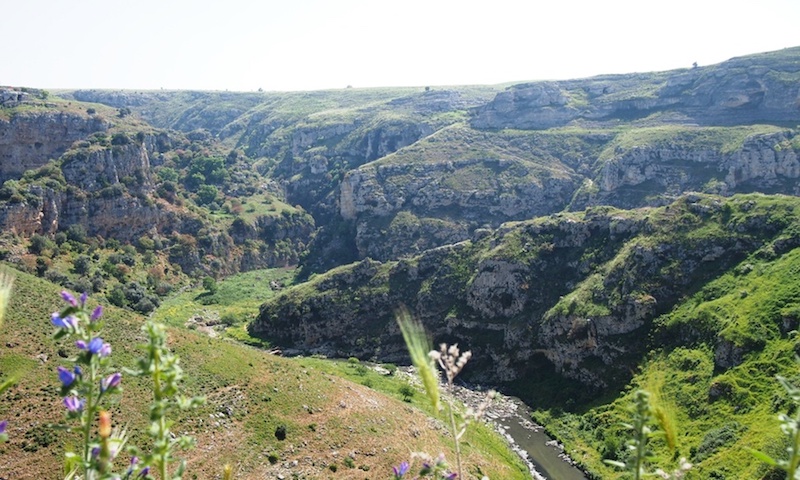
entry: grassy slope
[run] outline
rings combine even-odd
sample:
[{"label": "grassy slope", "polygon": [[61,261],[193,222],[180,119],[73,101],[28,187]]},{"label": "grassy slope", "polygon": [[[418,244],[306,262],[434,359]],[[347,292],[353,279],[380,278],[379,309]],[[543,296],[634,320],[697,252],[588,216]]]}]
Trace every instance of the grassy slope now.
[{"label": "grassy slope", "polygon": [[[213,478],[226,461],[236,466],[237,478],[263,478],[268,475],[299,473],[300,478],[385,478],[392,466],[409,457],[412,451],[444,452],[452,459],[452,446],[442,445],[438,424],[418,409],[422,404],[409,405],[398,400],[398,393],[387,396],[339,377],[345,367],[318,360],[294,360],[268,355],[264,352],[183,329],[171,329],[170,334],[171,347],[181,356],[186,375],[186,392],[206,395],[209,402],[200,411],[185,415],[174,430],[196,435],[199,446],[185,455],[189,460],[189,478]],[[49,313],[59,308],[58,287],[26,274],[18,274],[9,316],[0,335],[0,377],[17,376],[20,380],[18,386],[5,393],[0,406],[0,418],[9,418],[10,443],[0,445],[0,476],[11,478],[55,478],[65,446],[75,445],[74,436],[47,428],[46,424],[61,421],[63,410],[57,393],[55,368],[60,362],[58,346],[50,339]],[[527,478],[527,474],[506,448],[482,428],[473,431],[467,441],[468,463],[497,478]],[[104,338],[113,345],[115,365],[131,367],[140,350],[136,347],[144,341],[139,329],[144,319],[136,314],[111,308],[107,310]],[[131,431],[142,431],[149,402],[146,385],[127,376],[123,381],[125,391],[120,406],[112,411],[115,422],[126,423]],[[400,380],[391,381],[370,371],[357,377],[396,393]],[[277,441],[273,433],[279,424],[287,426],[287,440]],[[146,445],[145,437],[134,435],[134,444]],[[354,458],[352,469],[343,460],[351,453]],[[68,355],[73,347],[68,342],[60,346]],[[335,476],[330,465],[338,466]]]},{"label": "grassy slope", "polygon": [[[657,319],[652,337],[654,346],[662,339],[665,346],[653,350],[625,390],[579,408],[572,413],[539,410],[535,415],[567,445],[567,449],[601,478],[624,478],[602,463],[603,458],[617,459],[624,455],[623,433],[618,423],[628,418],[625,409],[630,403],[632,392],[641,387],[652,392],[656,401],[669,415],[677,430],[677,449],[671,452],[663,441],[655,441],[656,465],[675,465],[678,458],[686,457],[696,466],[686,477],[692,479],[723,478],[761,478],[770,471],[748,452],[748,448],[763,451],[781,459],[785,454],[785,446],[776,415],[791,409],[791,402],[774,377],[780,375],[796,380],[800,377],[800,371],[792,359],[800,347],[797,339],[786,331],[797,328],[800,291],[796,280],[800,269],[800,250],[795,249],[778,256],[769,246],[752,255],[735,268],[705,285],[700,291],[681,302],[669,313]],[[729,343],[741,351],[741,363],[725,368],[714,357],[723,355],[722,343]]]}]

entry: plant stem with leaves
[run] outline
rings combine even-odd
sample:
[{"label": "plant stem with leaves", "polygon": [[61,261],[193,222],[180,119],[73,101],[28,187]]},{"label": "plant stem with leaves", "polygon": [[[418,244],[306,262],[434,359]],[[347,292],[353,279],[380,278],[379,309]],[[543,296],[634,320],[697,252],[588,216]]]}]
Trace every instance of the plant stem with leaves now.
[{"label": "plant stem with leaves", "polygon": [[[787,378],[780,376],[776,376],[778,381],[786,391],[795,408],[794,416],[782,413],[779,417],[782,432],[788,437],[789,442],[789,446],[787,447],[788,459],[775,459],[764,453],[752,450],[751,451],[758,459],[785,472],[787,480],[795,480],[800,478],[800,388],[791,383]],[[796,360],[800,363],[800,357]]]},{"label": "plant stem with leaves", "polygon": [[179,384],[183,377],[183,372],[179,364],[179,357],[173,354],[167,346],[167,335],[164,326],[149,320],[143,328],[148,338],[147,355],[139,361],[138,375],[149,375],[153,382],[153,402],[150,409],[150,434],[153,439],[152,452],[145,459],[145,464],[154,466],[163,480],[179,480],[185,471],[185,460],[181,461],[174,474],[170,474],[170,466],[176,446],[184,449],[193,446],[194,438],[184,435],[173,440],[170,430],[172,423],[166,415],[173,410],[183,410],[195,408],[203,404],[205,399],[201,397],[188,398],[180,395]]}]

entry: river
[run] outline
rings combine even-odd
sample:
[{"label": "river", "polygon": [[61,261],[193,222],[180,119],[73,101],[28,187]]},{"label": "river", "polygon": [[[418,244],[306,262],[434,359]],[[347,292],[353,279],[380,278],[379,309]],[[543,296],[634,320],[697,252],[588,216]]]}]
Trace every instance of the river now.
[{"label": "river", "polygon": [[[495,424],[500,433],[504,435],[516,452],[527,462],[532,474],[536,480],[586,480],[587,478],[583,472],[572,464],[558,443],[545,434],[542,428],[532,422],[529,408],[520,400],[514,397],[500,395],[485,412],[486,419]],[[474,409],[485,399],[485,393],[479,389],[468,388],[456,386],[453,392],[457,398]]]},{"label": "river", "polygon": [[582,471],[571,464],[558,444],[542,431],[542,428],[532,423],[526,409],[521,409],[528,418],[523,418],[522,414],[501,418],[495,421],[505,432],[515,450],[525,452],[528,461],[533,464],[534,469],[538,474],[540,478],[555,480],[583,480],[587,478]]}]

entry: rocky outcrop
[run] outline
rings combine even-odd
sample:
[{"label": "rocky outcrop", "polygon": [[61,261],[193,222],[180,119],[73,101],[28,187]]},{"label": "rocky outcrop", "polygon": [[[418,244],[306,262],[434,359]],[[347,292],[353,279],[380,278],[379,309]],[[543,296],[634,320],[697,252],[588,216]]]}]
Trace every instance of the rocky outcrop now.
[{"label": "rocky outcrop", "polygon": [[[627,149],[617,148],[610,158],[601,162],[598,174],[578,191],[572,201],[572,208],[579,209],[587,206],[604,204],[627,208],[633,208],[653,201],[662,202],[688,191],[700,191],[729,195],[737,192],[756,191],[796,195],[800,193],[796,180],[800,175],[800,161],[795,140],[796,132],[789,130],[765,134],[756,134],[742,138],[742,144],[733,149],[718,145],[704,145],[701,137],[703,130],[688,132],[690,138],[675,138],[653,144],[637,145]],[[728,133],[712,131],[706,132],[723,136]]]},{"label": "rocky outcrop", "polygon": [[157,231],[167,223],[162,216],[159,208],[149,196],[153,190],[148,150],[145,142],[140,143],[132,142],[108,147],[85,147],[72,150],[52,167],[63,179],[54,178],[30,185],[21,200],[8,202],[0,205],[0,225],[21,234],[52,234],[74,224],[83,225],[88,234],[116,238],[123,241],[132,241],[143,235]]},{"label": "rocky outcrop", "polygon": [[0,183],[10,179],[18,179],[27,171],[40,167],[58,158],[71,147],[74,142],[84,139],[93,133],[105,131],[109,128],[109,124],[101,118],[82,114],[53,111],[45,111],[41,113],[14,114],[9,120],[0,120]]},{"label": "rocky outcrop", "polygon": [[[665,205],[685,192],[694,191],[730,195],[739,192],[757,191],[795,195],[800,193],[796,180],[800,172],[796,132],[775,127],[738,127],[730,129],[695,127],[671,127],[636,130],[590,140],[579,133],[572,137],[565,133],[560,140],[539,140],[536,133],[525,134],[479,133],[467,130],[448,129],[391,156],[348,172],[341,185],[338,205],[340,218],[355,225],[354,240],[360,258],[387,260],[416,254],[425,250],[471,238],[477,229],[498,227],[503,222],[527,219],[568,209],[578,210],[597,205],[610,205],[622,208]],[[464,145],[470,145],[480,154],[464,153]],[[586,165],[594,162],[593,170]]]},{"label": "rocky outcrop", "polygon": [[151,177],[150,154],[144,142],[140,143],[128,140],[127,143],[107,148],[88,148],[73,150],[63,157],[61,161],[61,170],[68,184],[79,188],[88,193],[95,193],[110,186],[125,184],[127,190],[134,194],[150,194],[155,188]]},{"label": "rocky outcrop", "polygon": [[271,266],[281,266],[296,265],[299,260],[299,254],[304,251],[311,240],[315,227],[313,218],[307,214],[298,212],[294,214],[286,214],[267,216],[259,216],[251,224],[240,218],[232,223],[229,232],[235,243],[239,245],[247,244],[249,240],[256,240],[261,242],[262,248],[254,250],[245,248],[241,264],[241,270],[249,270]]},{"label": "rocky outcrop", "polygon": [[783,124],[800,120],[800,73],[796,68],[800,48],[792,48],[771,53],[735,58],[717,65],[659,73],[604,76],[557,82],[544,82],[516,85],[501,93],[491,102],[477,109],[471,123],[478,129],[544,129],[576,123],[613,124],[623,121],[641,121],[647,123],[690,123],[702,125],[743,125],[757,123]]},{"label": "rocky outcrop", "polygon": [[349,172],[342,183],[339,203],[342,219],[356,221],[356,243],[361,256],[385,260],[419,252],[431,248],[468,239],[477,228],[496,227],[505,221],[525,219],[561,210],[580,183],[576,175],[565,172],[560,175],[537,175],[542,171],[535,166],[518,161],[493,158],[471,160],[454,160],[444,163],[411,164],[395,163],[370,166]]},{"label": "rocky outcrop", "polygon": [[[463,242],[430,250],[416,257],[382,264],[369,259],[320,275],[309,282],[287,290],[265,304],[250,329],[285,349],[402,362],[403,344],[393,318],[393,310],[403,303],[424,323],[436,342],[446,341],[474,351],[468,375],[472,380],[495,383],[525,380],[531,366],[543,357],[555,373],[578,381],[591,388],[602,388],[629,377],[631,367],[651,346],[648,342],[654,318],[677,305],[692,289],[722,274],[753,252],[779,238],[797,237],[790,225],[800,220],[792,211],[800,205],[795,198],[723,197],[689,195],[666,207],[638,212],[596,208],[580,214],[561,214],[532,221],[509,224],[476,242]],[[725,338],[717,338],[719,363],[729,365],[734,358]],[[781,222],[771,222],[769,211],[781,212]],[[781,201],[781,207],[769,206],[772,201]],[[717,235],[718,228],[730,234]]]}]

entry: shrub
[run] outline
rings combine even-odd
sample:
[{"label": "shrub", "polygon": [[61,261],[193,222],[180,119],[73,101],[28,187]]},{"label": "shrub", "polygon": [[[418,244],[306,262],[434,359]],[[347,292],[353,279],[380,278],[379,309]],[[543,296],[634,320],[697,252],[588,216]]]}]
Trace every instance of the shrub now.
[{"label": "shrub", "polygon": [[218,195],[218,191],[216,187],[212,185],[200,185],[197,195],[198,204],[203,205],[209,205],[212,203],[214,203]]},{"label": "shrub", "polygon": [[221,323],[227,326],[231,326],[235,325],[239,323],[239,319],[238,318],[235,314],[231,313],[224,313],[220,318]]},{"label": "shrub", "polygon": [[66,232],[67,239],[74,242],[81,243],[85,243],[87,238],[86,230],[84,226],[79,224],[74,224],[69,226]]},{"label": "shrub", "polygon": [[147,314],[155,310],[156,306],[148,297],[140,299],[136,304],[132,306],[133,310],[143,314]]},{"label": "shrub", "polygon": [[411,402],[412,399],[415,393],[415,389],[411,386],[406,384],[400,386],[398,390],[402,397],[405,402]]},{"label": "shrub", "polygon": [[91,265],[92,261],[91,257],[84,255],[79,255],[73,263],[73,271],[78,274],[82,275],[87,274]]},{"label": "shrub", "polygon": [[130,138],[124,133],[116,133],[112,136],[111,143],[113,145],[126,145],[130,143]]},{"label": "shrub", "polygon": [[48,238],[39,234],[35,234],[30,237],[30,243],[29,252],[36,254],[40,254],[45,250],[54,248],[55,246],[54,242]]},{"label": "shrub", "polygon": [[217,283],[215,279],[210,276],[205,276],[202,282],[203,287],[208,293],[212,295],[216,293],[218,289]]}]

